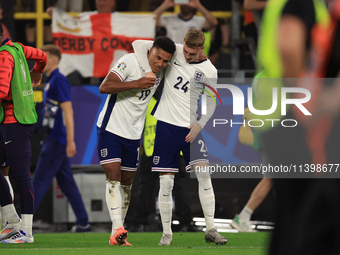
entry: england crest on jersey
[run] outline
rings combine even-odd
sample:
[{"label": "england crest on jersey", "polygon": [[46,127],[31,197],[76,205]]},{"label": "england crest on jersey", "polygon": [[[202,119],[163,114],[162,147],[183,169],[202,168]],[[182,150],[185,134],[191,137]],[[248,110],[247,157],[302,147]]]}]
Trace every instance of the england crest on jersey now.
[{"label": "england crest on jersey", "polygon": [[155,84],[156,88],[159,84],[160,82],[160,77],[157,73],[156,78],[156,86]]},{"label": "england crest on jersey", "polygon": [[153,162],[156,166],[158,164],[160,160],[160,156],[154,156],[153,158]]},{"label": "england crest on jersey", "polygon": [[194,76],[194,78],[195,82],[199,83],[203,82],[204,76],[204,74],[203,73],[196,70]]},{"label": "england crest on jersey", "polygon": [[108,154],[107,148],[103,149],[101,149],[101,155],[102,157],[106,157]]}]

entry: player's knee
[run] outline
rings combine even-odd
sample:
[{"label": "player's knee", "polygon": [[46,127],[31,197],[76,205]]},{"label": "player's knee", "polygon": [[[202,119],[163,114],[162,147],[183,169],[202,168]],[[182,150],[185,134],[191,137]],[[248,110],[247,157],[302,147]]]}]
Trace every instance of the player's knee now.
[{"label": "player's knee", "polygon": [[106,175],[106,180],[109,181],[121,181],[121,171],[120,162],[112,162],[114,163],[103,164],[101,165]]},{"label": "player's knee", "polygon": [[131,172],[133,171],[122,171],[121,174],[121,184],[124,185],[128,185],[126,186],[132,185],[134,176],[136,172],[135,171]]},{"label": "player's knee", "polygon": [[[195,170],[195,173],[198,180],[199,181],[209,180],[210,182],[211,177],[210,179],[210,175],[209,171],[205,171]],[[197,169],[202,169],[200,168],[199,168]]]},{"label": "player's knee", "polygon": [[172,190],[172,189],[174,185],[174,175],[160,175],[160,187],[166,190]]},{"label": "player's knee", "polygon": [[13,177],[15,181],[18,186],[27,186],[32,184],[32,179],[30,175],[28,174],[24,175],[13,175]]}]

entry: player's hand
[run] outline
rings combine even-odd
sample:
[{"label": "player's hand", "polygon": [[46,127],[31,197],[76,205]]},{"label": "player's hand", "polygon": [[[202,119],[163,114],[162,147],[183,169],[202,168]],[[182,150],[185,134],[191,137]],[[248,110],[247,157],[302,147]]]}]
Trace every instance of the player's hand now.
[{"label": "player's hand", "polygon": [[155,78],[156,80],[156,76],[155,73],[151,72],[147,72],[146,74],[145,72],[145,77],[148,78]]},{"label": "player's hand", "polygon": [[73,158],[75,156],[76,152],[76,146],[73,140],[72,142],[68,142],[67,145],[66,149],[66,153],[69,158]]},{"label": "player's hand", "polygon": [[198,62],[199,62],[203,61],[207,59],[207,57],[203,51],[198,55],[198,60],[197,58]]},{"label": "player's hand", "polygon": [[249,109],[248,107],[246,108],[245,108],[244,112],[243,119],[247,120],[247,121],[252,119],[252,114]]},{"label": "player's hand", "polygon": [[188,4],[186,4],[192,8],[197,9],[201,6],[201,4],[199,0],[190,0]]},{"label": "player's hand", "polygon": [[55,7],[53,6],[51,6],[46,9],[46,13],[50,15],[52,18],[53,11]]},{"label": "player's hand", "polygon": [[200,124],[196,122],[197,123],[194,123],[187,128],[191,130],[190,131],[189,134],[185,137],[185,141],[188,143],[189,142],[193,142],[197,136],[200,132],[202,128]]},{"label": "player's hand", "polygon": [[38,73],[32,70],[31,69],[30,74],[32,82],[32,86],[35,87],[39,85],[40,85],[42,77],[42,73]]},{"label": "player's hand", "polygon": [[144,78],[140,78],[137,82],[138,84],[138,88],[143,89],[147,89],[154,86],[156,83],[156,78],[150,78],[142,77]]},{"label": "player's hand", "polygon": [[252,114],[249,109],[250,108],[246,107],[244,113],[243,118],[246,122],[245,126],[241,126],[239,130],[238,137],[240,142],[243,144],[250,146],[252,146],[254,142],[254,136],[253,132],[251,128],[248,124],[247,121],[251,120],[252,118]]},{"label": "player's hand", "polygon": [[249,146],[253,146],[254,140],[254,135],[252,130],[250,126],[246,125],[247,126],[241,126],[239,130],[238,136],[239,140],[241,143]]}]

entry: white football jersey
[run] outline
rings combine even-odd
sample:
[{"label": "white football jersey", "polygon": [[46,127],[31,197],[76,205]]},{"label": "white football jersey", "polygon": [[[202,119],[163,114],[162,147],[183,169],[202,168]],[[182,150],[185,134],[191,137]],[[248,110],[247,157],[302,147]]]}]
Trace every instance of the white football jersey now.
[{"label": "white football jersey", "polygon": [[177,14],[173,15],[169,15],[163,16],[160,17],[162,24],[166,29],[167,33],[166,35],[174,41],[175,43],[182,44],[185,35],[189,29],[194,28],[201,30],[202,30],[203,27],[205,22],[205,18],[194,15],[190,20],[184,20]]},{"label": "white football jersey", "polygon": [[197,112],[199,99],[204,87],[202,83],[215,87],[217,80],[217,70],[214,66],[208,59],[197,63],[187,63],[183,53],[183,45],[176,44],[176,51],[171,60],[171,61],[165,70],[165,78],[164,89],[160,99],[153,110],[153,114],[156,118],[158,120],[178,126],[187,127],[193,122],[197,122],[198,116]]},{"label": "white football jersey", "polygon": [[[98,118],[97,125],[98,127],[115,134],[121,137],[133,140],[140,139],[143,130],[147,108],[149,102],[156,90],[164,74],[164,70],[156,74],[157,78],[156,85],[148,89],[132,89],[115,94],[109,94],[102,110]],[[134,53],[125,55],[116,62],[110,72],[115,73],[120,78],[122,82],[137,80],[145,76],[145,73],[140,66]]]}]

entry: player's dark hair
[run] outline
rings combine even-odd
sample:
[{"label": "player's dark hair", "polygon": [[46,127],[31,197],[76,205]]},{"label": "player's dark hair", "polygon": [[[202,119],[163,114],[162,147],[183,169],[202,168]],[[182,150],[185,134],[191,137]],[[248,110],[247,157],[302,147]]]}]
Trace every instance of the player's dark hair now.
[{"label": "player's dark hair", "polygon": [[1,21],[0,24],[0,36],[3,37],[3,27]]},{"label": "player's dark hair", "polygon": [[164,36],[160,36],[155,39],[153,44],[153,48],[157,48],[156,49],[160,48],[166,52],[170,54],[174,54],[175,50],[176,52],[176,47],[174,42],[168,37]]}]

